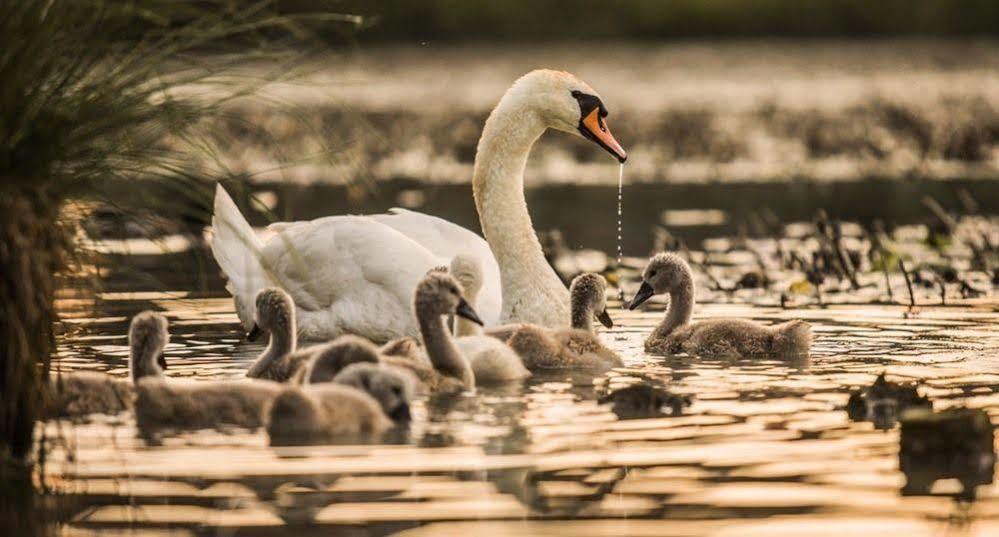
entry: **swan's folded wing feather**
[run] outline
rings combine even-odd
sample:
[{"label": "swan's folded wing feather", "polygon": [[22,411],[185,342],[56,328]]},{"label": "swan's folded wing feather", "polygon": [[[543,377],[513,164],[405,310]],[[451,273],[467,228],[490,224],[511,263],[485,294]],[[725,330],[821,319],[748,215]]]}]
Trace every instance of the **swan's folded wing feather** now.
[{"label": "swan's folded wing feather", "polygon": [[458,254],[471,255],[480,261],[483,273],[483,286],[475,306],[477,311],[487,324],[494,325],[498,323],[502,304],[499,267],[489,244],[479,235],[465,228],[441,218],[401,208],[391,208],[388,214],[372,215],[370,218],[394,229],[418,243],[437,256],[446,260],[445,264]]},{"label": "swan's folded wing feather", "polygon": [[382,293],[408,307],[417,281],[429,268],[440,263],[439,259],[422,246],[395,230],[367,217],[351,216],[339,216],[297,223],[285,227],[265,244],[263,254],[280,280],[280,284],[292,297],[300,308],[307,310],[325,309],[338,300],[356,300],[360,308],[364,307],[365,296]]},{"label": "swan's folded wing feather", "polygon": [[221,185],[217,185],[213,208],[211,249],[217,262],[227,277],[227,289],[234,296],[238,317],[248,329],[255,315],[254,300],[255,295],[259,290],[274,284],[275,280],[269,266],[263,262],[261,251],[263,244],[253,228],[248,223],[230,196]]}]

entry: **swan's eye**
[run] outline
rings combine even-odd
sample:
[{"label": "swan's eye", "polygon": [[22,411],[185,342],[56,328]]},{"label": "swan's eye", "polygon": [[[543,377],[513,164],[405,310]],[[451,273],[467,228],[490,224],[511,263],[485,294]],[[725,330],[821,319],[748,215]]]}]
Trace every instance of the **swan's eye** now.
[{"label": "swan's eye", "polygon": [[572,92],[571,90],[571,95],[575,98],[577,98],[581,96],[582,94],[582,92],[578,90],[573,90]]}]

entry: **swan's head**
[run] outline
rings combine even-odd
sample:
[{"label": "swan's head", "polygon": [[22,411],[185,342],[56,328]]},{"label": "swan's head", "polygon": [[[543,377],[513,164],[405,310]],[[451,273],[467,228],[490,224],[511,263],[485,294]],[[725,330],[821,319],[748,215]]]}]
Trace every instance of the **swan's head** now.
[{"label": "swan's head", "polygon": [[[571,307],[572,311],[589,311],[607,328],[613,328],[613,322],[606,309],[606,281],[602,276],[592,273],[583,273],[572,280],[569,290]],[[590,318],[586,320],[587,324],[591,322]]]},{"label": "swan's head", "polygon": [[474,298],[478,295],[483,283],[483,277],[481,265],[477,259],[471,256],[459,254],[452,259],[449,270],[450,274],[458,281],[464,292],[464,296],[474,302]]},{"label": "swan's head", "polygon": [[290,296],[284,291],[278,288],[267,288],[258,293],[255,300],[256,313],[254,323],[247,336],[251,341],[258,339],[261,333],[289,335],[295,332],[294,319],[294,304]]},{"label": "swan's head", "polygon": [[144,311],[134,316],[131,322],[128,335],[130,350],[130,371],[132,379],[136,381],[146,376],[158,376],[168,367],[163,352],[169,341],[168,325],[167,320],[162,314],[151,311]]},{"label": "swan's head", "polygon": [[687,262],[677,255],[672,253],[660,253],[653,257],[644,269],[641,287],[629,304],[629,309],[634,309],[656,294],[671,293],[691,284],[691,271]]},{"label": "swan's head", "polygon": [[331,382],[339,373],[352,364],[361,363],[379,363],[378,350],[371,342],[364,338],[352,335],[344,335],[331,342],[320,346],[308,363],[304,381],[308,384]]},{"label": "swan's head", "polygon": [[412,397],[414,381],[411,374],[394,367],[368,363],[355,363],[342,370],[334,379],[335,383],[354,387],[367,393],[377,401],[387,416],[397,423],[407,422],[411,419],[410,408],[410,401]]},{"label": "swan's head", "polygon": [[454,314],[481,325],[484,323],[467,301],[463,298],[461,286],[455,278],[448,274],[436,272],[430,272],[421,280],[416,289],[414,301],[414,308],[419,318],[440,316]]},{"label": "swan's head", "polygon": [[508,96],[526,102],[540,117],[546,126],[569,133],[581,135],[599,145],[623,163],[627,158],[627,153],[612,135],[606,121],[608,111],[596,91],[577,77],[567,72],[544,69],[539,69],[526,74],[515,83],[508,92]]}]

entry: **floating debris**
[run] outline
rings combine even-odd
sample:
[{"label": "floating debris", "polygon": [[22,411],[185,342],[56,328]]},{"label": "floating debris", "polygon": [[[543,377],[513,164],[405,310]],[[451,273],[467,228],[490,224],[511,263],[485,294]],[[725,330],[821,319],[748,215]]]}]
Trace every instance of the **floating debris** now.
[{"label": "floating debris", "polygon": [[941,479],[957,479],[963,487],[961,498],[974,499],[976,486],[992,483],[995,463],[994,438],[994,428],[987,412],[981,409],[958,408],[937,412],[927,409],[918,409],[907,412],[901,421],[899,467],[906,477],[906,483],[902,490],[903,495],[929,495],[933,483]]},{"label": "floating debris", "polygon": [[[674,394],[664,389],[644,384],[637,384],[615,390],[600,398],[599,404],[612,404],[612,411],[621,419],[640,419],[661,417],[667,415],[678,416],[682,414],[684,407],[691,405],[691,397],[684,395]],[[663,412],[664,407],[670,410],[668,414]]]},{"label": "floating debris", "polygon": [[932,402],[924,396],[920,396],[916,384],[902,384],[888,381],[882,372],[870,387],[858,390],[851,393],[846,409],[850,419],[854,421],[871,421],[877,429],[885,430],[893,428],[902,414],[908,410],[919,408],[932,411]]}]

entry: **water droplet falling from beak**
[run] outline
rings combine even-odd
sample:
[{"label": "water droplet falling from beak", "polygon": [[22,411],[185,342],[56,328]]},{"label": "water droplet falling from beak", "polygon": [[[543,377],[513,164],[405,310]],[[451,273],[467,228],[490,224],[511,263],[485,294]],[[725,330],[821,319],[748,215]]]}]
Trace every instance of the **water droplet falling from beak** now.
[{"label": "water droplet falling from beak", "polygon": [[617,260],[618,281],[619,299],[624,301],[624,291],[620,284],[620,274],[623,255],[622,248],[622,229],[623,205],[622,201],[623,197],[623,179],[624,163],[622,162],[619,167],[618,191],[617,202],[617,253],[616,262]]}]

